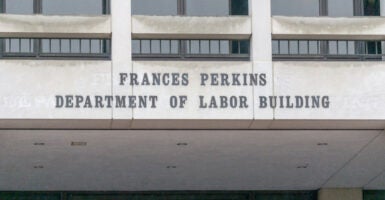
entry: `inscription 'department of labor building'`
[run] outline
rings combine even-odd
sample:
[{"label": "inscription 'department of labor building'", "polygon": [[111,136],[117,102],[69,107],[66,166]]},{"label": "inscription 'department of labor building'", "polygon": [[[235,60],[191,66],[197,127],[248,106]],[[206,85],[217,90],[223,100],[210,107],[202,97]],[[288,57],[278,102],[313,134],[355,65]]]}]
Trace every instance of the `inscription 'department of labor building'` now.
[{"label": "inscription 'department of labor building'", "polygon": [[[264,73],[193,73],[168,72],[166,73],[118,73],[119,81],[118,86],[122,87],[139,88],[147,88],[149,92],[158,88],[161,92],[165,88],[171,88],[165,92],[154,94],[149,93],[142,95],[127,95],[123,94],[115,95],[95,95],[73,94],[60,94],[55,96],[55,107],[59,109],[101,109],[105,108],[126,109],[155,109],[166,106],[171,109],[183,109],[188,107],[189,102],[195,102],[196,109],[202,110],[211,109],[249,109],[255,107],[259,109],[328,109],[331,103],[329,96],[317,94],[299,95],[292,94],[277,96],[272,95],[268,96],[261,95],[253,97],[231,93],[246,87],[251,88],[262,88],[268,86],[268,76]],[[175,88],[183,89],[183,94],[172,94]],[[226,89],[226,95],[216,94],[215,90]],[[163,100],[166,104],[159,102],[166,97],[168,100]],[[211,92],[207,92],[209,87]],[[194,80],[191,79],[192,75]]]}]

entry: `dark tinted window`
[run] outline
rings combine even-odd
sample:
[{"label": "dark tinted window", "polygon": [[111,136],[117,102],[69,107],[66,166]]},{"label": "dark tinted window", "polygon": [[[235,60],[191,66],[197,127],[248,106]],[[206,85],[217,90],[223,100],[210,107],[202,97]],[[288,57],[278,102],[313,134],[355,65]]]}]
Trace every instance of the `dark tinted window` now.
[{"label": "dark tinted window", "polygon": [[235,40],[233,41],[232,42],[232,54],[248,54],[250,50],[250,41],[248,40]]},{"label": "dark tinted window", "polygon": [[135,15],[177,15],[178,13],[177,4],[177,0],[132,0],[132,14]]},{"label": "dark tinted window", "polygon": [[367,16],[380,16],[380,0],[364,0],[364,15]]},{"label": "dark tinted window", "polygon": [[42,14],[57,15],[99,15],[103,14],[103,0],[43,0],[42,5]]},{"label": "dark tinted window", "polygon": [[385,200],[385,190],[372,190],[368,191],[364,191],[363,195],[364,195],[363,199],[366,200]]},{"label": "dark tinted window", "polygon": [[33,0],[5,0],[5,12],[11,14],[33,14]]},{"label": "dark tinted window", "polygon": [[248,15],[248,0],[231,0],[231,14],[234,15]]}]

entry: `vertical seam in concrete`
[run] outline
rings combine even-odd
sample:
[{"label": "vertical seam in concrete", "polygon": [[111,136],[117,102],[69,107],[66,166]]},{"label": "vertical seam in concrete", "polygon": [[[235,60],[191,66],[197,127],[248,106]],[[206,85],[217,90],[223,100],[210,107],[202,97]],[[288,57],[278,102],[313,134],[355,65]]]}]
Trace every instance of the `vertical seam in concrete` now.
[{"label": "vertical seam in concrete", "polygon": [[[134,108],[131,108],[131,121],[129,127],[130,128],[132,128],[133,123],[134,119]],[[131,63],[130,65],[131,69],[131,73],[134,73],[134,67],[133,62],[131,57]],[[131,94],[134,95],[134,85],[132,85],[131,88]]]},{"label": "vertical seam in concrete", "polygon": [[357,158],[359,154],[360,154],[371,144],[380,136],[381,136],[382,132],[380,132],[374,137],[366,144],[355,154],[339,168],[336,172],[332,173],[332,174],[321,186],[322,189],[327,183],[347,166],[356,158]]},{"label": "vertical seam in concrete", "polygon": [[[111,71],[110,69],[111,75],[110,74],[111,82],[111,95],[114,96],[114,87],[113,83],[114,83],[113,77],[114,71],[114,62],[112,54],[113,54],[113,47],[112,49],[113,41],[112,43],[113,37],[113,15],[110,13],[110,26],[111,34],[110,45],[111,45],[109,49],[110,49],[111,65]],[[114,128],[113,127],[114,115],[114,106],[112,106],[111,110],[111,114],[110,129]],[[110,11],[111,13],[111,5],[110,6]],[[109,3],[111,4],[111,2]]]},{"label": "vertical seam in concrete", "polygon": [[[130,61],[131,73],[135,72],[134,71],[134,68],[132,56],[132,38],[133,26],[133,22],[132,17],[133,13],[131,12],[132,8],[132,1],[129,2],[131,3],[130,10],[131,8],[130,13],[130,21],[129,19],[130,23],[130,41],[131,39],[130,46],[131,44],[130,49],[131,49],[130,52],[131,55],[129,55],[130,57]],[[129,128],[131,129],[133,124],[134,118],[134,108],[132,108],[131,113],[131,119],[129,123]],[[132,85],[131,88],[131,94],[134,95],[134,85]]]},{"label": "vertical seam in concrete", "polygon": [[[249,16],[251,24],[250,23],[251,33],[250,41],[252,42],[251,44],[251,48],[249,49],[253,50],[254,42],[253,38],[254,36],[253,26],[254,24],[252,8],[252,0],[250,0],[248,1],[249,11]],[[252,87],[252,113],[253,111],[252,119],[248,127],[248,129],[252,129],[251,128],[256,119],[255,104],[255,93],[256,87],[254,84]],[[255,72],[254,67],[254,52],[251,52],[250,56],[251,66],[252,69],[251,70],[253,75]]]},{"label": "vertical seam in concrete", "polygon": [[[377,179],[378,177],[384,174],[385,174],[385,167],[382,171],[371,179],[365,184],[364,185],[363,187],[365,188],[367,186]],[[381,132],[380,135],[385,134],[385,130]]]},{"label": "vertical seam in concrete", "polygon": [[[248,129],[252,129],[251,128],[253,124],[256,119],[255,106],[256,102],[255,101],[255,90],[256,88],[254,84],[252,87],[252,111],[253,113],[251,121],[248,127]],[[254,74],[255,73],[254,68],[254,63],[252,60],[251,66],[252,70],[252,74]],[[252,45],[254,45],[253,43]]]}]

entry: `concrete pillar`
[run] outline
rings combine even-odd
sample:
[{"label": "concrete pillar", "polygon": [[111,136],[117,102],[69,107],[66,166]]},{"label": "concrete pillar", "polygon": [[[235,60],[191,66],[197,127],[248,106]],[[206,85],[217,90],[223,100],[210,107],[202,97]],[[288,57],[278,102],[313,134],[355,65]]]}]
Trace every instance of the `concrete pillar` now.
[{"label": "concrete pillar", "polygon": [[128,62],[131,62],[132,58],[131,53],[131,0],[111,0],[111,6],[112,28],[112,60],[114,65],[124,64]]},{"label": "concrete pillar", "polygon": [[249,12],[251,16],[252,20],[252,27],[251,50],[251,59],[254,61],[266,61],[271,62],[272,60],[271,24],[271,0],[249,0]]},{"label": "concrete pillar", "polygon": [[354,188],[350,189],[322,189],[318,191],[318,200],[363,200],[363,194],[362,189],[358,188]]},{"label": "concrete pillar", "polygon": [[[112,87],[113,85],[112,91],[113,95],[132,95],[132,88],[129,86],[119,86],[119,73],[128,73],[132,72],[133,68],[132,63],[131,34],[132,30],[131,26],[132,22],[131,17],[131,0],[111,0],[111,7],[112,29],[112,56],[111,54],[112,62]],[[118,109],[113,109],[113,118],[114,120],[112,124],[113,128],[129,128],[132,117],[132,110]]]},{"label": "concrete pillar", "polygon": [[[250,58],[253,64],[253,73],[266,74],[267,81],[267,85],[263,87],[254,87],[254,99],[258,99],[260,95],[261,96],[273,96],[273,84],[274,86],[273,77],[272,48],[271,23],[271,0],[249,0],[249,14],[251,17],[252,23],[251,52]],[[256,105],[254,108],[254,120],[263,119],[274,119],[274,113],[273,109],[258,109]],[[261,128],[259,127],[253,127],[256,128]]]}]

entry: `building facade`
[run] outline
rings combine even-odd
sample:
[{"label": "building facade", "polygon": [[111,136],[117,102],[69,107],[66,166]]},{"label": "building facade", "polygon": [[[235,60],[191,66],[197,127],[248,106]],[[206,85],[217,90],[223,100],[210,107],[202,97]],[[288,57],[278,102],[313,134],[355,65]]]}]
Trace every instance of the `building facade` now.
[{"label": "building facade", "polygon": [[0,115],[0,199],[46,199],[77,200],[144,199],[261,200],[265,199],[284,200],[385,200],[385,67],[383,54],[385,35],[385,1],[375,0],[117,0],[0,0]]}]

